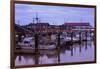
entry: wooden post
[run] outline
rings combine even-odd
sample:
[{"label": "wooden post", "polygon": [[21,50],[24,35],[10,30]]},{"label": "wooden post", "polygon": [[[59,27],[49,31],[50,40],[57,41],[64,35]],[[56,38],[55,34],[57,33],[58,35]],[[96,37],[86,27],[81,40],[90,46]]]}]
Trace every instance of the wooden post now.
[{"label": "wooden post", "polygon": [[57,51],[58,59],[58,63],[60,63],[60,48],[58,48]]},{"label": "wooden post", "polygon": [[87,49],[87,30],[85,34],[86,39],[84,40],[86,40],[85,49]]},{"label": "wooden post", "polygon": [[81,43],[79,43],[79,51],[81,54]]},{"label": "wooden post", "polygon": [[71,45],[73,42],[73,32],[71,32]]},{"label": "wooden post", "polygon": [[87,48],[87,42],[86,40],[85,47],[85,51]]},{"label": "wooden post", "polygon": [[35,64],[39,64],[39,54],[37,52],[35,55]]},{"label": "wooden post", "polygon": [[90,29],[90,42],[92,40],[91,31]]},{"label": "wooden post", "polygon": [[73,56],[73,44],[71,44],[71,56]]},{"label": "wooden post", "polygon": [[38,53],[38,41],[39,43],[38,38],[38,34],[35,34],[35,53]]},{"label": "wooden post", "polygon": [[18,41],[21,42],[23,40],[21,38],[22,34],[20,32],[18,35]]},{"label": "wooden post", "polygon": [[22,35],[21,33],[18,34],[18,38],[17,45],[16,45],[20,50],[21,48],[20,44],[19,46],[18,43],[18,42],[22,42],[22,37],[21,39]]},{"label": "wooden post", "polygon": [[91,46],[92,36],[91,35],[92,31],[91,33],[91,28],[90,30],[90,44],[89,44],[91,48]]},{"label": "wooden post", "polygon": [[71,56],[73,56],[73,32],[71,32]]},{"label": "wooden post", "polygon": [[85,49],[87,49],[87,30],[86,33],[86,42]]},{"label": "wooden post", "polygon": [[57,48],[60,48],[60,33],[58,33],[57,38],[58,38],[57,41],[58,39]]},{"label": "wooden post", "polygon": [[21,61],[22,59],[20,55],[19,54],[19,59],[17,60]]},{"label": "wooden post", "polygon": [[82,33],[83,32],[79,31],[79,51],[81,54],[81,44],[82,38],[81,40],[82,35],[81,37]]},{"label": "wooden post", "polygon": [[38,64],[39,62],[39,58],[38,47],[38,43],[39,41],[38,40],[39,34],[36,33],[35,36],[35,64]]},{"label": "wooden post", "polygon": [[85,34],[86,39],[85,39],[87,42],[87,30]]},{"label": "wooden post", "polygon": [[81,39],[82,41],[81,36],[82,32],[80,30],[79,35],[79,41],[81,44]]}]

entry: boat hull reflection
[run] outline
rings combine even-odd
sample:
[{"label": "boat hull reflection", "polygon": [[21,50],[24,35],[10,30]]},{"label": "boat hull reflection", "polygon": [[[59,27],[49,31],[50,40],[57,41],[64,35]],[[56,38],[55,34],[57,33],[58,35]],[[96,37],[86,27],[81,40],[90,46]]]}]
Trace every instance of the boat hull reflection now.
[{"label": "boat hull reflection", "polygon": [[61,48],[57,49],[52,49],[48,50],[50,49],[44,50],[39,50],[39,53],[37,54],[32,53],[34,54],[16,54],[15,63],[16,66],[26,65],[30,65],[45,64],[52,64],[63,63],[78,62],[93,61],[94,61],[94,45],[93,41],[85,41],[87,42],[83,42],[70,45],[66,45]]}]

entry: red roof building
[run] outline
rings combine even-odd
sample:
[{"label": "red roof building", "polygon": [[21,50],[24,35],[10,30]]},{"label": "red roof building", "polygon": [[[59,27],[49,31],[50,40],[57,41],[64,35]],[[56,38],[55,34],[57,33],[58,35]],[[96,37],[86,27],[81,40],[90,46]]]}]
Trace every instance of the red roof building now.
[{"label": "red roof building", "polygon": [[62,25],[71,26],[90,26],[90,24],[88,23],[66,23]]}]

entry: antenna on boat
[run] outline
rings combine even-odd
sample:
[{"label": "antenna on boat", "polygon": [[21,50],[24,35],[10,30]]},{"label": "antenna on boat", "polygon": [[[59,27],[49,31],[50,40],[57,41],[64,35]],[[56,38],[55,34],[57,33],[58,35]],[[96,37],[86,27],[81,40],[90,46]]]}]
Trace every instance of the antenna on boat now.
[{"label": "antenna on boat", "polygon": [[35,19],[34,17],[33,20],[33,24],[35,20]]},{"label": "antenna on boat", "polygon": [[39,22],[38,13],[36,11],[36,18],[37,24]]},{"label": "antenna on boat", "polygon": [[40,18],[38,17],[38,13],[36,11],[36,17],[33,18],[33,24],[36,20],[36,23],[39,23],[40,22]]}]

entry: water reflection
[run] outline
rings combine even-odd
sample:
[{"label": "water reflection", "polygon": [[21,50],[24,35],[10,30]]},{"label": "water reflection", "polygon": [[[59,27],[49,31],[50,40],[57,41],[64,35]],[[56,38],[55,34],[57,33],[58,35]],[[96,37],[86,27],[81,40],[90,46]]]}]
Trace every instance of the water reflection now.
[{"label": "water reflection", "polygon": [[66,44],[64,47],[52,50],[53,49],[47,50],[39,50],[39,54],[27,54],[29,55],[21,54],[16,54],[16,57],[15,62],[16,66],[21,65],[25,65],[40,64],[49,64],[53,63],[51,64],[55,63],[53,64],[58,63],[64,63],[75,62],[90,61],[94,61],[94,45],[93,41],[83,41],[85,42],[77,43],[69,45]]}]

